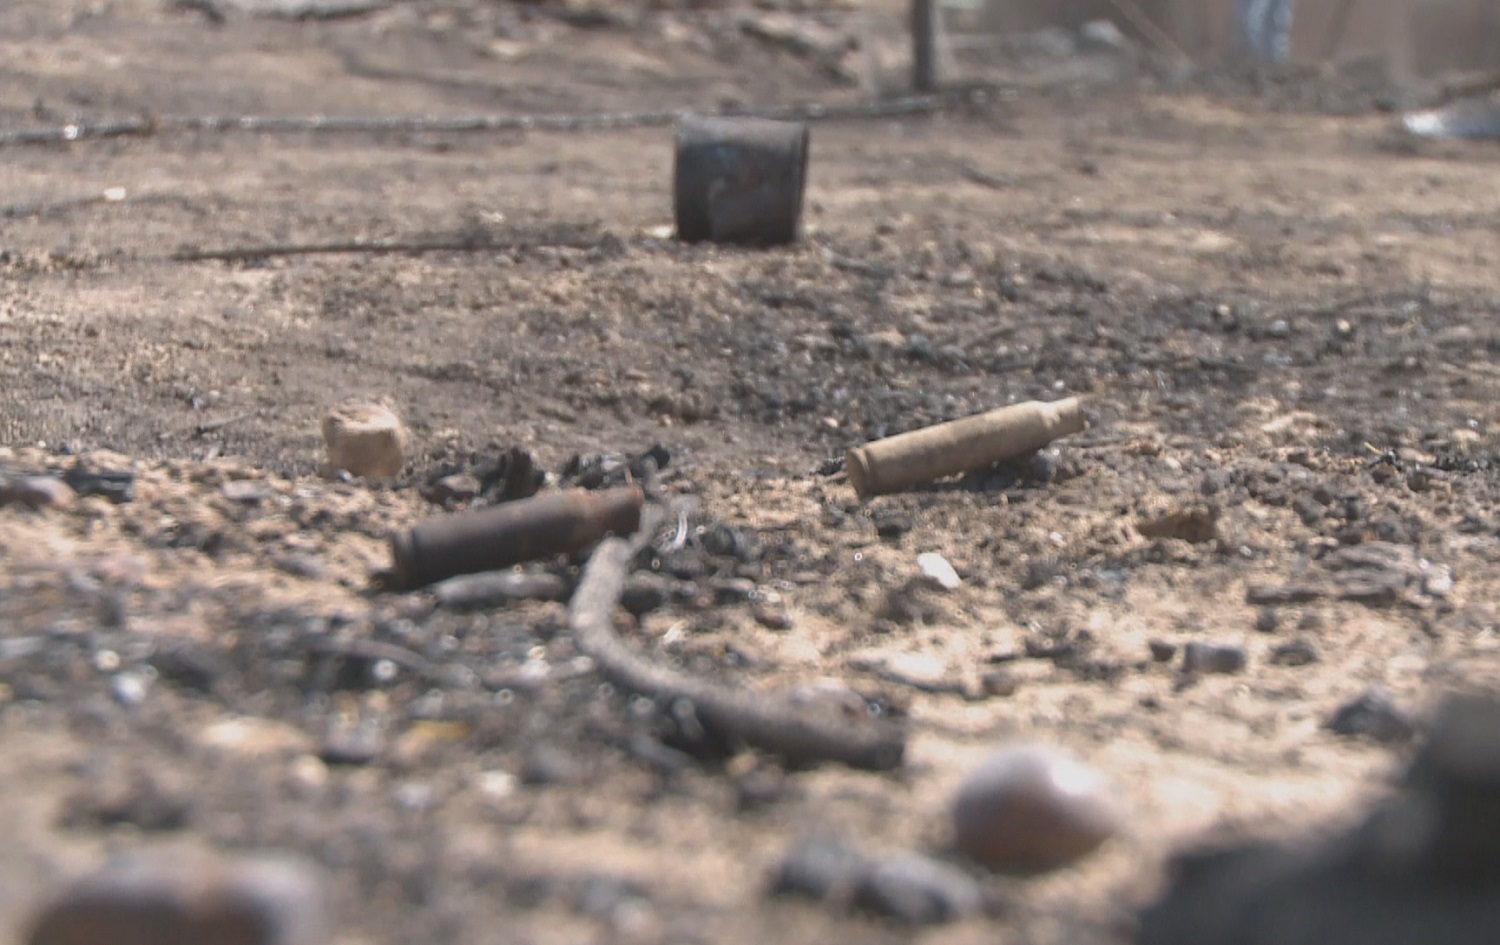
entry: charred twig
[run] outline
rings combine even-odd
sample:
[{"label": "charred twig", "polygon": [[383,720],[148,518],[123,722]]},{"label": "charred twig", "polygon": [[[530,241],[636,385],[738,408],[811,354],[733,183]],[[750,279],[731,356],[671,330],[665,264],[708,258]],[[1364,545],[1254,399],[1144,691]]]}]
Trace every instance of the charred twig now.
[{"label": "charred twig", "polygon": [[215,420],[198,423],[194,429],[194,436],[201,437],[247,420],[253,419],[259,416],[259,410],[253,410]]},{"label": "charred twig", "polygon": [[570,231],[529,237],[519,236],[504,237],[467,235],[431,239],[351,240],[322,243],[282,243],[206,249],[182,249],[168,257],[174,261],[247,261],[275,257],[340,254],[384,255],[389,254],[415,254],[435,252],[480,252],[537,248],[592,249],[599,245],[601,238],[598,234]]},{"label": "charred twig", "polygon": [[868,770],[887,770],[900,766],[904,753],[905,733],[886,725],[857,726],[836,723],[748,692],[730,691],[650,662],[626,647],[614,630],[614,613],[635,549],[623,539],[607,539],[593,552],[569,607],[569,624],[579,650],[595,661],[608,681],[625,690],[667,703],[687,702],[704,727],[725,738],[769,751],[796,765],[833,761]]},{"label": "charred twig", "polygon": [[963,162],[959,164],[959,171],[962,177],[972,182],[993,190],[1003,190],[1016,186],[1017,181],[1013,176],[993,174],[971,163]]},{"label": "charred twig", "polygon": [[230,115],[214,116],[161,116],[102,122],[80,121],[61,126],[0,131],[0,146],[63,144],[89,139],[183,133],[317,134],[321,133],[408,134],[527,132],[575,132],[672,126],[691,114],[715,114],[725,117],[756,117],[800,121],[877,119],[923,114],[970,106],[985,100],[986,90],[975,86],[939,94],[913,96],[882,101],[849,103],[799,103],[709,111],[673,110],[577,114],[480,115],[447,117],[429,116],[285,116]]}]

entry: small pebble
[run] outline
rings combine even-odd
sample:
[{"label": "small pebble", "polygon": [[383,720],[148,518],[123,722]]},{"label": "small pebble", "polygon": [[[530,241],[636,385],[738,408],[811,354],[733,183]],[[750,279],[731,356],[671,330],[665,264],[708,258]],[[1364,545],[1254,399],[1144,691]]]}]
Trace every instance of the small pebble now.
[{"label": "small pebble", "polygon": [[1239,672],[1245,668],[1247,661],[1247,654],[1241,646],[1194,641],[1187,644],[1184,650],[1182,670],[1185,674],[1230,674]]},{"label": "small pebble", "polygon": [[109,469],[98,468],[80,459],[63,474],[63,480],[78,497],[101,496],[112,504],[123,504],[134,501],[135,474],[128,469],[120,468]]},{"label": "small pebble", "polygon": [[981,910],[983,898],[977,883],[967,874],[955,867],[915,853],[902,853],[878,860],[860,876],[854,895],[854,904],[859,908],[915,925],[927,925],[959,920],[975,915]]},{"label": "small pebble", "polygon": [[834,840],[816,839],[798,842],[783,857],[772,879],[771,890],[775,894],[804,896],[826,901],[845,899],[851,896],[870,866],[869,858],[854,848]]},{"label": "small pebble", "polygon": [[112,677],[110,683],[111,691],[116,701],[126,708],[136,708],[145,702],[149,694],[154,678],[152,674],[137,672],[121,672]]},{"label": "small pebble", "polygon": [[332,934],[321,873],[311,864],[291,859],[249,859],[222,861],[204,854],[156,854],[119,859],[73,884],[43,909],[29,927],[28,945],[138,945],[197,942],[242,945],[326,945]]},{"label": "small pebble", "polygon": [[1013,695],[1019,690],[1020,682],[1015,673],[1008,669],[1002,667],[985,673],[981,678],[980,683],[984,694],[993,697],[1008,697]]},{"label": "small pebble", "polygon": [[940,554],[930,552],[919,554],[917,558],[918,566],[923,575],[945,590],[957,590],[962,584],[961,579],[951,564]]},{"label": "small pebble", "polygon": [[536,746],[528,752],[522,765],[519,778],[521,784],[534,785],[570,784],[581,782],[583,775],[582,766],[572,756],[557,748],[548,746]]},{"label": "small pebble", "polygon": [[1085,22],[1079,29],[1079,38],[1081,46],[1085,49],[1097,50],[1101,49],[1114,50],[1127,50],[1132,43],[1111,20],[1101,19]]},{"label": "small pebble", "polygon": [[1423,591],[1430,596],[1438,598],[1447,598],[1451,593],[1454,586],[1454,579],[1451,569],[1444,565],[1433,566],[1423,577]]},{"label": "small pebble", "polygon": [[1157,662],[1168,662],[1176,655],[1178,647],[1173,643],[1166,641],[1153,639],[1149,641],[1148,645],[1152,659]]},{"label": "small pebble", "polygon": [[1302,616],[1298,624],[1298,629],[1305,631],[1314,631],[1324,629],[1327,623],[1327,619],[1321,612],[1315,611],[1309,611]]},{"label": "small pebble", "polygon": [[1275,648],[1270,655],[1269,660],[1272,665],[1293,666],[1301,666],[1316,663],[1319,659],[1318,653],[1312,643],[1304,639],[1296,639],[1280,645]]},{"label": "small pebble", "polygon": [[710,580],[708,585],[718,603],[732,603],[748,600],[756,591],[756,585],[754,581],[747,578],[731,577],[723,577]]},{"label": "small pebble", "polygon": [[271,488],[264,482],[255,480],[246,479],[244,480],[230,480],[223,483],[220,487],[220,492],[222,496],[232,502],[253,505],[259,503],[273,495]]},{"label": "small pebble", "polygon": [[475,497],[481,492],[481,484],[475,476],[465,473],[460,473],[442,477],[434,481],[422,491],[422,495],[429,501],[440,504],[450,501],[466,501]]},{"label": "small pebble", "polygon": [[321,579],[326,573],[326,567],[321,560],[313,556],[299,553],[290,553],[276,556],[272,562],[276,568],[286,574],[296,577],[312,580]]},{"label": "small pebble", "polygon": [[384,737],[378,729],[370,726],[347,726],[333,728],[326,736],[319,750],[319,758],[327,764],[354,765],[365,765],[375,760],[384,749]]},{"label": "small pebble", "polygon": [[984,865],[999,870],[1036,871],[1062,867],[1087,855],[1121,830],[1125,815],[1115,787],[1101,772],[1062,752],[1040,745],[1019,745],[1000,750],[983,763],[964,783],[953,803],[952,817],[956,849]]},{"label": "small pebble", "polygon": [[1278,611],[1273,607],[1264,607],[1257,615],[1255,625],[1256,630],[1263,633],[1273,633],[1279,628],[1280,618]]},{"label": "small pebble", "polygon": [[783,631],[791,629],[794,624],[793,617],[784,602],[777,596],[768,595],[756,601],[753,608],[753,615],[757,622],[766,628],[775,631]]},{"label": "small pebble", "polygon": [[408,811],[419,812],[429,810],[438,803],[438,792],[430,783],[419,781],[409,781],[399,785],[393,793],[393,798],[398,806]]},{"label": "small pebble", "polygon": [[118,591],[106,589],[99,592],[94,599],[94,610],[96,618],[102,626],[114,629],[124,628],[129,616],[129,608],[126,595]]},{"label": "small pebble", "polygon": [[1327,721],[1326,727],[1336,734],[1347,737],[1365,737],[1381,743],[1396,743],[1408,740],[1416,734],[1416,727],[1409,715],[1398,707],[1387,693],[1372,687],[1355,699],[1339,707]]},{"label": "small pebble", "polygon": [[620,604],[630,613],[638,617],[657,609],[667,603],[671,594],[671,579],[663,575],[650,572],[637,572],[628,577],[620,597]]},{"label": "small pebble", "polygon": [[515,776],[505,770],[493,769],[481,772],[473,778],[473,786],[485,799],[492,801],[499,801],[513,796],[517,791],[518,780]]}]

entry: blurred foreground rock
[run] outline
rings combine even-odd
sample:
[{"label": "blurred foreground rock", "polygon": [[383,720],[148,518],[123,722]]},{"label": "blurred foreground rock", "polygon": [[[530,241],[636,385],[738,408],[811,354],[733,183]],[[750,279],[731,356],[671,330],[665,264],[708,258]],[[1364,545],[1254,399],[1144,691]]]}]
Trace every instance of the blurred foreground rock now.
[{"label": "blurred foreground rock", "polygon": [[1451,698],[1438,713],[1428,740],[1409,767],[1400,790],[1349,833],[1308,849],[1267,844],[1191,853],[1177,861],[1172,888],[1143,915],[1140,945],[1401,945],[1418,942],[1470,945],[1493,942],[1500,924],[1500,699],[1469,696]]},{"label": "blurred foreground rock", "polygon": [[28,945],[314,945],[323,945],[332,939],[321,875],[311,866],[296,860],[274,859],[219,860],[203,854],[154,853],[117,860],[75,883],[44,908],[29,930]]}]

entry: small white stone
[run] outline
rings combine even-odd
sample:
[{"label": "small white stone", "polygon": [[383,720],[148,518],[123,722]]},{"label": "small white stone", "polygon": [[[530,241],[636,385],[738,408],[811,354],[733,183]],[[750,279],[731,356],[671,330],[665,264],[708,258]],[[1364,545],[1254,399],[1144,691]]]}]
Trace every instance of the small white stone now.
[{"label": "small white stone", "polygon": [[491,800],[502,800],[511,796],[516,792],[519,783],[517,778],[509,772],[497,769],[493,769],[480,772],[475,776],[473,784],[476,790],[484,797]]},{"label": "small white stone", "polygon": [[288,724],[255,717],[233,717],[213,722],[198,731],[197,743],[207,748],[248,757],[264,757],[305,753],[312,750],[311,739],[299,729]]},{"label": "small white stone", "polygon": [[1445,598],[1453,592],[1454,580],[1451,569],[1445,565],[1439,565],[1432,567],[1423,577],[1423,590],[1432,597]]},{"label": "small white stone", "polygon": [[922,573],[941,587],[947,590],[954,590],[960,587],[962,583],[961,579],[951,564],[942,555],[932,552],[918,554],[917,563]]},{"label": "small white stone", "polygon": [[330,412],[323,420],[322,431],[328,452],[328,466],[330,471],[344,470],[356,477],[392,477],[399,474],[404,464],[407,435],[400,418],[390,409],[380,405],[364,403],[344,405]]}]

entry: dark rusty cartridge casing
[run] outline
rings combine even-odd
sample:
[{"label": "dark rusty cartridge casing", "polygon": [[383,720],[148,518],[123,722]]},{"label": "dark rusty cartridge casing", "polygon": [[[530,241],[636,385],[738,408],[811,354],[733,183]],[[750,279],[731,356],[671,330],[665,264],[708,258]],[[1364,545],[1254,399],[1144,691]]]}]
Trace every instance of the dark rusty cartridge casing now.
[{"label": "dark rusty cartridge casing", "polygon": [[766,246],[796,242],[798,236],[809,149],[809,132],[805,123],[763,119],[690,116],[682,121],[677,137],[674,170],[674,208],[677,237],[681,240]]},{"label": "dark rusty cartridge casing", "polygon": [[393,561],[391,584],[409,590],[457,575],[495,570],[526,562],[584,550],[609,534],[629,534],[639,527],[644,497],[640,487],[631,486],[601,491],[571,490],[431,519],[391,538]]}]

